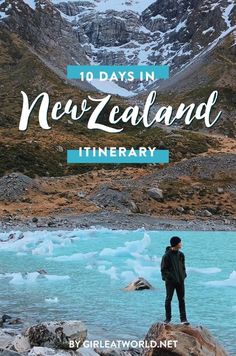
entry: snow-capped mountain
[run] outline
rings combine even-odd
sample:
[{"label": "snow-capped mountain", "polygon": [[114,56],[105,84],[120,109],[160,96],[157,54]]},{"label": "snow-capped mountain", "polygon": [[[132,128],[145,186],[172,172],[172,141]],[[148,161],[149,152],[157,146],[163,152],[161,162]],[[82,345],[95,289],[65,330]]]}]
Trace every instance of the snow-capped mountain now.
[{"label": "snow-capped mountain", "polygon": [[[213,47],[219,40],[232,31],[236,23],[236,7],[233,0],[210,1],[200,0],[196,1],[190,0],[173,0],[167,1],[163,0],[153,1],[124,1],[119,2],[114,0],[63,2],[53,0],[63,18],[70,22],[79,36],[80,42],[85,50],[90,63],[115,65],[150,64],[168,64],[173,74],[178,71],[192,61],[209,47]],[[142,82],[138,87],[136,82],[130,89],[135,91],[144,89]]]},{"label": "snow-capped mountain", "polygon": [[[181,70],[195,59],[216,45],[224,37],[236,27],[236,8],[234,0],[145,0],[97,0],[93,1],[89,0],[70,1],[56,0],[0,0],[0,15],[5,25],[20,34],[49,65],[60,73],[65,73],[65,65],[70,64],[100,64],[105,65],[160,64],[169,64],[172,74]],[[137,92],[145,89],[145,85],[138,83],[128,83],[126,89]],[[93,83],[95,87],[100,83]]]},{"label": "snow-capped mountain", "polygon": [[[234,0],[208,1],[178,0],[166,1],[162,0],[145,2],[138,1],[124,2],[111,1],[87,2],[82,1],[68,2],[56,0],[57,6],[64,18],[71,23],[80,37],[81,42],[86,49],[88,55],[93,62],[103,64],[151,64],[156,63],[169,64],[173,70],[178,69],[216,40],[232,30],[235,24],[236,13]],[[147,5],[146,10],[143,4]]]},{"label": "snow-capped mountain", "polygon": [[79,2],[85,7],[90,7],[94,9],[96,11],[102,13],[100,12],[105,12],[108,10],[112,10],[120,12],[125,11],[130,11],[135,12],[140,14],[148,7],[153,3],[156,1],[152,0],[145,0],[147,1],[139,0],[123,0],[119,1],[115,0],[111,0],[79,1],[72,1],[52,0],[52,1],[56,6],[56,4],[72,2]]}]

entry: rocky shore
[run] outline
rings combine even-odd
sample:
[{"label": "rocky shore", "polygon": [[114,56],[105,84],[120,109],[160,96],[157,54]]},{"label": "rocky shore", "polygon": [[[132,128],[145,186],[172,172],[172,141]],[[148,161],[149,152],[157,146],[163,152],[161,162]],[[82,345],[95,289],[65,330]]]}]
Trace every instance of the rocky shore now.
[{"label": "rocky shore", "polygon": [[[11,317],[4,315],[2,319],[4,319],[3,325],[0,329],[0,356],[55,356],[99,356],[156,356],[160,355],[179,356],[187,356],[191,355],[206,356],[227,356],[228,354],[222,345],[211,335],[210,331],[202,326],[196,326],[177,324],[165,324],[161,322],[157,322],[151,326],[143,340],[130,340],[130,346],[124,348],[118,347],[118,341],[122,346],[122,340],[96,340],[98,346],[95,347],[95,340],[89,340],[88,331],[85,324],[81,321],[62,321],[46,322],[30,326],[24,329],[12,329]],[[134,344],[140,347],[133,347]],[[108,347],[110,345],[114,347]]]},{"label": "rocky shore", "polygon": [[143,227],[147,230],[215,230],[225,231],[236,230],[236,218],[235,214],[236,202],[235,196],[236,188],[236,154],[222,153],[209,156],[198,156],[162,167],[151,166],[143,167],[120,167],[116,169],[103,169],[65,177],[42,177],[32,178],[20,173],[7,174],[0,178],[0,231],[7,231],[14,229],[26,230],[45,229],[76,229],[96,227],[104,227],[112,229],[137,229]]},{"label": "rocky shore", "polygon": [[0,231],[3,232],[15,230],[25,231],[46,230],[64,230],[83,229],[98,228],[96,229],[106,228],[114,230],[134,230],[142,228],[146,230],[154,230],[161,231],[165,230],[169,231],[173,230],[178,231],[236,231],[236,220],[228,218],[206,219],[173,219],[173,217],[155,217],[143,214],[123,213],[104,211],[99,211],[101,212],[86,213],[76,216],[38,217],[29,218],[11,217],[2,218],[0,221]]}]

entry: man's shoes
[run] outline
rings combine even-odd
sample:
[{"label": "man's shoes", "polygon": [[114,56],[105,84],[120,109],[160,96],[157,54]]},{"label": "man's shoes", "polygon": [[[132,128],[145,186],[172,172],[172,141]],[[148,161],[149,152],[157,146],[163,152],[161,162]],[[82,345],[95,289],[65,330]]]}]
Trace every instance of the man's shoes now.
[{"label": "man's shoes", "polygon": [[164,322],[164,324],[169,324],[171,321],[171,319],[165,319]]},{"label": "man's shoes", "polygon": [[183,319],[182,321],[181,319],[181,324],[184,325],[189,325],[190,324],[187,319]]}]

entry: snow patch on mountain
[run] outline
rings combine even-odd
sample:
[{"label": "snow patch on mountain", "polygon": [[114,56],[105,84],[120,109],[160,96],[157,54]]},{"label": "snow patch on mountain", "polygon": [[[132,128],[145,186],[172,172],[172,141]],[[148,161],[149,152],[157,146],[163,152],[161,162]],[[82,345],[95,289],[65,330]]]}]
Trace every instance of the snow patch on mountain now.
[{"label": "snow patch on mountain", "polygon": [[179,32],[180,30],[181,29],[185,27],[186,27],[186,25],[187,19],[183,20],[185,21],[181,21],[177,26],[176,25],[175,32]]},{"label": "snow patch on mountain", "polygon": [[[180,1],[179,6],[183,8],[177,11],[162,0],[139,1],[125,0],[119,2],[114,0],[107,0],[87,1],[85,7],[85,2],[80,1],[68,2],[60,0],[53,0],[62,17],[70,23],[78,34],[82,45],[91,64],[100,65],[146,65],[161,64],[170,66],[172,73],[180,71],[190,64],[196,59],[213,48],[222,39],[234,29],[232,13],[235,9],[234,0],[225,0],[218,2],[210,0],[198,6],[191,5],[186,1]],[[150,83],[126,83],[125,88],[133,93],[149,87]],[[108,83],[104,83],[97,89],[105,91],[103,87],[108,87]],[[116,83],[112,89],[119,88],[119,83]],[[207,16],[207,20],[201,20]]]},{"label": "snow patch on mountain", "polygon": [[[11,9],[11,4],[8,5],[8,6],[2,9],[0,7],[0,21],[5,18],[9,16],[7,15],[6,12]],[[0,6],[5,4],[5,0],[0,0]],[[5,11],[2,11],[3,10]]]},{"label": "snow patch on mountain", "polygon": [[34,11],[36,7],[35,3],[35,0],[23,0],[23,2],[33,9]]},{"label": "snow patch on mountain", "polygon": [[[154,0],[103,0],[98,0],[94,1],[89,1],[97,12],[105,12],[109,10],[119,11],[120,12],[129,10],[140,14],[148,7],[153,3],[156,1]],[[63,2],[71,2],[74,0],[52,0],[52,3],[57,4],[59,4]],[[79,4],[80,3],[84,3],[81,1],[75,1]]]},{"label": "snow patch on mountain", "polygon": [[203,33],[203,35],[204,35],[208,33],[209,32],[214,32],[215,31],[214,27],[211,27],[209,28],[201,33]]},{"label": "snow patch on mountain", "polygon": [[1,11],[0,12],[0,20],[7,17],[6,13]]},{"label": "snow patch on mountain", "polygon": [[163,19],[161,20],[166,20],[166,17],[163,16],[159,14],[156,15],[151,17],[152,20],[158,20]]},{"label": "snow patch on mountain", "polygon": [[231,13],[231,12],[235,6],[235,4],[234,0],[230,0],[229,2],[228,0],[228,5],[225,9],[222,15],[222,17],[223,17],[228,28],[232,27],[231,26],[231,22],[229,18],[229,17]]}]

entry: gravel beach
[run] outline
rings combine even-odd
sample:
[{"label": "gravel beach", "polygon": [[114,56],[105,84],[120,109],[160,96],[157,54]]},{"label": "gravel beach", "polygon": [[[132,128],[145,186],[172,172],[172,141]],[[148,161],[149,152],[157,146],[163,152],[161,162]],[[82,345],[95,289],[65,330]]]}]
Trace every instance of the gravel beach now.
[{"label": "gravel beach", "polygon": [[2,232],[14,230],[26,231],[31,230],[67,230],[80,229],[99,228],[97,229],[106,228],[116,230],[135,230],[143,227],[146,230],[154,230],[161,231],[165,230],[170,231],[227,231],[236,231],[236,220],[234,219],[198,219],[178,219],[157,217],[141,214],[131,214],[102,211],[104,212],[82,214],[78,216],[65,217],[61,216],[54,217],[45,217],[29,219],[5,219],[0,221],[0,231]]}]

